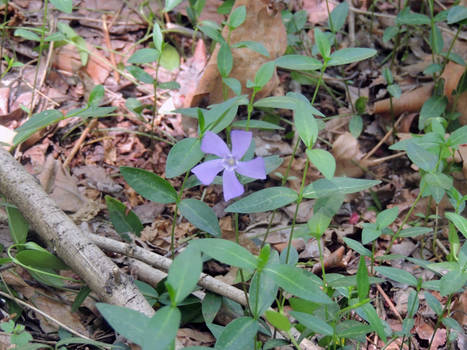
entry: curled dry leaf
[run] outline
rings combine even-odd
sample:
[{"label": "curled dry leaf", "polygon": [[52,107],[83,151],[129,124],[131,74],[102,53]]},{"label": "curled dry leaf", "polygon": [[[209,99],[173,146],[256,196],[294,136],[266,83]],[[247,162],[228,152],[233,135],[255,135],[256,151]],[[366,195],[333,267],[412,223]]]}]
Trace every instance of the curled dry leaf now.
[{"label": "curled dry leaf", "polygon": [[[234,44],[242,41],[253,41],[260,42],[269,52],[269,58],[247,48],[232,48],[233,62],[233,67],[229,76],[238,79],[242,86],[242,93],[247,94],[252,90],[245,87],[248,80],[253,81],[256,73],[263,64],[280,56],[284,53],[287,46],[287,39],[286,30],[283,24],[280,11],[271,11],[270,5],[270,1],[258,1],[238,0],[233,7],[246,6],[246,18],[243,24],[231,32],[230,39],[230,44]],[[222,80],[217,67],[217,57],[221,46],[217,45],[194,92],[188,95],[185,101],[186,106],[198,106],[202,100],[207,97],[209,104],[218,103],[223,101],[223,93]],[[269,82],[257,95],[258,98],[264,97],[270,95],[277,86],[279,82],[276,72],[273,77]],[[225,27],[222,33],[223,37],[227,38],[229,28]],[[227,88],[229,97],[233,97],[233,91]]]},{"label": "curled dry leaf", "polygon": [[[398,99],[393,99],[393,109],[396,116],[404,112],[418,112],[422,106],[424,102],[432,96],[433,84],[430,83],[407,93],[405,93]],[[461,76],[466,68],[450,61],[441,77],[445,79],[445,86],[444,93],[448,98],[450,103],[453,103],[454,97],[452,94],[458,83]],[[467,92],[465,92],[458,97],[457,106],[457,110],[460,114],[459,120],[462,125],[467,125]],[[385,99],[375,103],[373,112],[376,114],[381,114],[386,115],[390,114],[390,99]]]}]

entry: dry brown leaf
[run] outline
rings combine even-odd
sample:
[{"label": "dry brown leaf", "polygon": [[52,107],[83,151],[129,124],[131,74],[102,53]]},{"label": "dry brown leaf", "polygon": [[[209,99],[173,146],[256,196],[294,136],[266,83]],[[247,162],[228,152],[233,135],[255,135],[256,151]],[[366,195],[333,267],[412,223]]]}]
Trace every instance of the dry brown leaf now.
[{"label": "dry brown leaf", "polygon": [[[253,81],[256,73],[261,65],[278,57],[284,53],[287,46],[287,40],[286,31],[281,19],[281,12],[275,9],[271,10],[265,2],[269,3],[271,1],[258,1],[238,0],[233,7],[246,6],[247,13],[245,22],[239,27],[232,31],[230,37],[230,43],[233,44],[242,41],[254,41],[262,43],[269,52],[270,57],[266,57],[256,52],[246,48],[238,48],[232,49],[234,64],[230,76],[239,80],[242,86],[242,93],[249,94],[252,90],[245,87],[248,80]],[[192,93],[188,95],[185,101],[185,106],[196,106],[200,104],[203,99],[207,97],[209,104],[218,103],[223,101],[223,88],[222,80],[217,67],[217,57],[220,47],[218,44],[207,65],[203,75],[198,83],[196,90]],[[257,95],[257,98],[268,96],[277,87],[279,80],[276,73],[269,82]],[[224,38],[227,38],[229,28],[225,27],[222,34]],[[229,97],[233,97],[233,91],[227,88]]]},{"label": "dry brown leaf", "polygon": [[[308,19],[310,23],[314,24],[326,22],[328,18],[328,14],[333,10],[336,5],[333,1],[321,0],[303,0],[303,8],[308,14]],[[328,11],[327,5],[329,5],[329,12]]]},{"label": "dry brown leaf", "polygon": [[[407,93],[405,93],[398,99],[393,99],[393,111],[396,116],[404,112],[418,112],[425,101],[431,97],[434,84],[430,83]],[[461,76],[466,68],[453,62],[449,62],[442,76],[445,80],[445,88],[444,92],[447,97],[448,95],[449,102],[452,103],[454,99],[452,95],[453,90],[455,89]],[[463,125],[467,125],[467,92],[465,92],[458,97],[457,106],[457,111],[462,114],[459,118],[460,123]],[[375,103],[373,112],[376,114],[388,115],[391,110],[389,98]]]}]

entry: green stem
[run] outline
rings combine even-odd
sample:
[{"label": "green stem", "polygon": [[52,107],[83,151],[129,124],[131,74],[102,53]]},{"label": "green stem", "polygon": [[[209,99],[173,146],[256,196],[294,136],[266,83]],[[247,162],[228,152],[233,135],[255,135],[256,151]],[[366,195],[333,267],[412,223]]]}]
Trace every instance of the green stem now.
[{"label": "green stem", "polygon": [[171,229],[171,238],[170,249],[173,259],[175,256],[175,247],[174,249],[175,241],[175,229],[178,211],[178,205],[182,198],[182,193],[187,179],[189,175],[190,171],[187,171],[186,173],[183,181],[178,194],[176,203],[174,211]]}]

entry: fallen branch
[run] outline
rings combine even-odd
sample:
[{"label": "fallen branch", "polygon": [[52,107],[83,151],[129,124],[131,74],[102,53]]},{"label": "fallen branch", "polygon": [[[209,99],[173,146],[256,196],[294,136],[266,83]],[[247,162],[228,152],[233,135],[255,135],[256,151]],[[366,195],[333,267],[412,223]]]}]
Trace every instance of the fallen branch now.
[{"label": "fallen branch", "polygon": [[119,280],[115,279],[112,273],[117,267],[98,247],[88,240],[86,236],[74,223],[48,196],[32,175],[26,172],[22,166],[5,150],[0,149],[0,192],[13,204],[17,207],[39,235],[54,252],[83,279],[92,291],[96,293],[103,302],[129,308],[143,313],[151,317],[155,312],[126,274],[122,274]]}]

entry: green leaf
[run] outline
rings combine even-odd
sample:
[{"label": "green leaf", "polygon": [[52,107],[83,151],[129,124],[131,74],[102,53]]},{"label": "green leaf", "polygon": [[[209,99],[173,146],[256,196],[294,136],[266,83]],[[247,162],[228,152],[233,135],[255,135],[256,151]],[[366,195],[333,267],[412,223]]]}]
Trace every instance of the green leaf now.
[{"label": "green leaf", "polygon": [[321,319],[308,313],[305,313],[296,311],[292,311],[289,313],[303,325],[314,332],[321,335],[330,336],[334,334],[333,328],[327,323]]},{"label": "green leaf", "polygon": [[429,41],[432,51],[436,54],[438,54],[442,52],[444,45],[444,41],[440,30],[436,24],[431,31],[430,29]]},{"label": "green leaf", "polygon": [[141,313],[128,308],[102,303],[97,303],[96,306],[109,325],[117,332],[132,342],[141,345],[148,325],[150,320],[148,317]]},{"label": "green leaf", "polygon": [[27,249],[19,252],[15,255],[15,258],[25,265],[33,268],[42,269],[65,270],[70,268],[65,264],[58,258],[52,254],[47,251],[31,250]]},{"label": "green leaf", "polygon": [[235,43],[230,46],[233,48],[243,48],[245,47],[262,55],[266,57],[269,57],[270,55],[268,51],[265,47],[261,42],[253,41],[241,41]]},{"label": "green leaf", "polygon": [[451,212],[446,212],[445,215],[456,227],[464,236],[466,239],[467,237],[467,219],[464,217],[458,214]]},{"label": "green leaf", "polygon": [[162,49],[162,54],[160,58],[160,65],[164,68],[170,71],[172,71],[176,69],[180,66],[180,57],[178,52],[175,47],[171,46],[173,45],[165,44],[163,50]]},{"label": "green leaf", "polygon": [[401,230],[399,234],[399,237],[414,237],[422,235],[427,233],[432,232],[432,229],[427,227],[409,227],[409,228]]},{"label": "green leaf", "polygon": [[239,350],[250,349],[250,346],[254,344],[254,337],[259,327],[258,321],[255,320],[249,317],[241,317],[236,319],[231,322],[226,326],[218,339],[216,343],[215,348],[219,350]]},{"label": "green leaf", "polygon": [[242,87],[240,82],[238,79],[230,77],[223,77],[222,79],[223,83],[229,87],[237,96],[241,95],[242,89]]},{"label": "green leaf", "polygon": [[217,63],[218,69],[222,77],[228,77],[232,69],[233,65],[233,58],[231,50],[229,46],[225,43],[223,44],[222,44],[218,52],[217,61]]},{"label": "green leaf", "polygon": [[453,186],[453,179],[452,177],[442,173],[427,173],[423,176],[423,180],[427,185],[426,192],[430,193],[435,200],[439,205],[444,195],[446,190],[447,190]]},{"label": "green leaf", "polygon": [[262,212],[276,209],[282,207],[295,201],[298,199],[298,194],[290,188],[282,187],[271,187],[253,193],[246,197],[241,199],[230,205],[225,210],[226,212],[245,213],[251,213]]},{"label": "green leaf", "polygon": [[[249,123],[249,128],[263,129],[266,130],[284,130],[284,128],[278,125],[268,122],[260,120],[250,120]],[[247,120],[238,120],[233,123],[232,126],[238,128],[246,128],[247,124]]]},{"label": "green leaf", "polygon": [[316,44],[323,59],[325,59],[329,58],[331,46],[328,40],[328,38],[318,27],[314,27],[314,36]]},{"label": "green leaf", "polygon": [[29,224],[28,223],[20,211],[15,207],[9,206],[5,207],[8,219],[8,223],[10,234],[12,239],[15,244],[25,244],[29,228]]},{"label": "green leaf", "polygon": [[419,123],[419,130],[423,130],[426,126],[430,124],[430,119],[440,117],[446,109],[447,105],[447,100],[446,96],[432,96],[424,103],[422,107],[420,112]]},{"label": "green leaf", "polygon": [[307,223],[308,229],[312,236],[319,239],[328,227],[333,217],[337,212],[341,206],[344,200],[344,196],[340,194],[335,194],[337,195],[317,199],[314,205],[314,213],[310,220]]},{"label": "green leaf", "polygon": [[363,225],[362,236],[362,240],[361,240],[363,244],[367,244],[373,241],[379,237],[382,233],[382,230],[377,228],[376,224],[370,223],[364,223]]},{"label": "green leaf", "polygon": [[453,132],[452,132],[447,141],[447,143],[450,147],[457,148],[457,146],[461,145],[462,144],[467,144],[467,125],[464,125],[464,126],[457,129]]},{"label": "green leaf", "polygon": [[458,270],[451,271],[446,274],[441,278],[440,291],[441,296],[446,296],[453,293],[456,293],[464,287],[467,281],[467,272],[463,272],[457,269]]},{"label": "green leaf", "polygon": [[221,231],[218,222],[217,217],[213,210],[205,203],[201,201],[194,199],[185,199],[180,202],[179,207],[181,214],[191,223],[196,227],[200,229],[209,233],[214,236],[221,236]]},{"label": "green leaf", "polygon": [[168,12],[171,11],[183,1],[184,0],[166,0],[165,3],[164,12]]},{"label": "green leaf", "polygon": [[220,309],[222,305],[222,297],[216,294],[212,293],[206,293],[206,295],[202,302],[202,313],[204,320],[206,324],[211,323],[213,322],[215,317]]},{"label": "green leaf", "polygon": [[369,256],[368,257],[372,255],[371,251],[366,248],[359,242],[355,240],[351,239],[347,237],[343,237],[343,241],[347,244],[347,246],[361,255],[365,256]]},{"label": "green leaf", "polygon": [[436,166],[438,159],[436,155],[426,150],[417,144],[413,142],[409,142],[406,149],[409,159],[416,165],[420,168],[428,172],[433,170]]},{"label": "green leaf", "polygon": [[135,66],[127,66],[126,68],[130,73],[133,77],[142,82],[148,84],[153,84],[154,80],[152,76],[150,75],[145,71],[139,67]]},{"label": "green leaf", "polygon": [[274,96],[270,97],[267,97],[259,100],[254,103],[254,107],[259,108],[263,107],[264,108],[277,108],[294,110],[296,106],[296,98],[294,98],[290,96]]},{"label": "green leaf", "polygon": [[236,116],[238,110],[238,106],[242,103],[244,99],[243,96],[238,96],[230,99],[222,103],[211,106],[213,107],[207,111],[203,111],[206,125],[209,126],[206,128],[210,130],[214,133],[218,133],[223,130],[230,125]]},{"label": "green leaf", "polygon": [[334,52],[330,57],[330,59],[327,65],[332,66],[342,65],[355,62],[361,61],[367,59],[376,55],[377,51],[373,49],[365,48],[345,48]]},{"label": "green leaf", "polygon": [[401,96],[402,92],[398,84],[392,84],[387,87],[387,89],[388,91],[391,96],[397,99]]},{"label": "green leaf", "polygon": [[162,52],[163,45],[164,41],[163,34],[159,25],[157,22],[154,22],[153,33],[153,40],[155,47],[157,51]]},{"label": "green leaf", "polygon": [[195,247],[191,245],[176,257],[171,265],[168,273],[167,282],[175,291],[174,299],[171,301],[176,305],[185,299],[195,288],[199,279],[202,269],[202,261],[200,251]]},{"label": "green leaf", "polygon": [[395,207],[384,210],[377,215],[376,220],[376,224],[378,228],[378,229],[382,229],[388,226],[395,221],[399,213],[399,209],[396,205]]},{"label": "green leaf", "polygon": [[126,181],[134,190],[145,198],[152,201],[166,204],[176,202],[178,198],[177,193],[170,183],[153,173],[142,169],[127,167],[120,167],[120,171]]},{"label": "green leaf", "polygon": [[365,300],[368,296],[369,288],[370,287],[367,266],[366,268],[366,263],[365,259],[362,255],[360,258],[357,274],[357,287],[359,300],[361,301]]},{"label": "green leaf", "polygon": [[360,115],[355,115],[350,119],[349,126],[349,130],[353,137],[358,138],[360,135],[363,129],[363,121]]},{"label": "green leaf", "polygon": [[35,33],[29,30],[23,28],[19,28],[15,30],[14,35],[14,36],[21,37],[27,40],[36,41],[41,41],[41,38]]},{"label": "green leaf", "polygon": [[308,56],[300,55],[285,55],[275,59],[276,66],[286,69],[293,70],[300,70],[304,71],[317,70],[322,67],[322,62],[314,58]]},{"label": "green leaf", "polygon": [[65,13],[70,14],[72,13],[73,3],[72,5],[72,0],[50,0],[50,4],[51,3],[59,10]]},{"label": "green leaf", "polygon": [[277,329],[283,331],[289,331],[292,327],[290,322],[287,317],[285,315],[275,311],[271,310],[267,310],[265,313],[265,316],[268,322]]},{"label": "green leaf", "polygon": [[221,43],[225,43],[225,41],[220,32],[220,27],[215,22],[204,20],[198,27],[204,34],[216,42]]},{"label": "green leaf", "polygon": [[234,9],[231,13],[229,17],[228,24],[229,28],[234,29],[242,25],[244,22],[246,18],[246,7],[244,6],[238,6],[238,7]]},{"label": "green leaf", "polygon": [[253,255],[245,248],[231,241],[221,239],[209,238],[207,239],[202,239],[191,241],[190,245],[197,247],[205,254],[223,263],[242,268],[253,270],[257,267],[257,258]]},{"label": "green leaf", "polygon": [[139,64],[150,63],[157,62],[159,58],[160,54],[160,52],[155,49],[149,48],[143,48],[138,50],[128,59],[128,63]]},{"label": "green leaf", "polygon": [[27,139],[33,134],[43,128],[66,118],[60,111],[56,110],[48,110],[35,114],[28,120],[23,125],[16,129],[17,135],[14,137],[13,142],[14,146],[16,146]]},{"label": "green leaf", "polygon": [[429,307],[435,312],[437,316],[441,316],[443,312],[443,308],[441,304],[437,298],[427,291],[424,292],[425,299]]},{"label": "green leaf", "polygon": [[180,325],[181,315],[179,309],[175,307],[165,306],[157,311],[155,315],[150,319],[144,332],[143,338],[139,340],[142,345],[142,350],[153,350],[156,344],[158,349],[166,349],[172,342],[175,338]]},{"label": "green leaf", "polygon": [[320,149],[306,149],[306,153],[309,159],[324,176],[329,179],[333,177],[336,167],[336,163],[334,158],[330,152]]},{"label": "green leaf", "polygon": [[96,85],[91,91],[88,100],[88,105],[91,106],[97,107],[101,101],[104,96],[105,92],[105,90],[103,86],[101,85]]},{"label": "green leaf", "polygon": [[380,181],[374,180],[357,179],[353,178],[341,177],[337,177],[330,179],[320,179],[312,183],[305,187],[304,192],[304,198],[319,198],[326,197],[334,195],[338,193],[345,194],[353,193],[362,191],[376,185],[380,183]]},{"label": "green leaf", "polygon": [[255,88],[261,89],[269,82],[273,75],[275,71],[275,65],[274,61],[270,61],[265,63],[260,67],[256,73],[254,82]]},{"label": "green leaf", "polygon": [[295,127],[298,132],[300,137],[306,146],[307,148],[311,148],[317,138],[318,134],[318,126],[313,114],[312,110],[307,107],[311,106],[308,101],[307,103],[297,99],[296,103],[296,107],[294,111],[294,121]]},{"label": "green leaf", "polygon": [[170,150],[167,158],[166,165],[166,178],[172,178],[178,176],[188,171],[201,160],[204,155],[200,148],[200,140],[197,138],[185,138],[175,144]]},{"label": "green leaf", "polygon": [[250,300],[249,300],[252,311],[255,318],[261,317],[264,313],[272,304],[277,296],[278,286],[270,275],[256,272],[253,276],[250,283],[249,296]]},{"label": "green leaf", "polygon": [[369,325],[363,324],[354,320],[346,320],[341,322],[336,325],[336,334],[343,338],[352,339],[358,340],[359,337],[363,336],[362,343],[365,338],[364,336],[368,333],[372,332],[373,329]]},{"label": "green leaf", "polygon": [[431,21],[429,17],[423,14],[416,13],[411,11],[409,6],[407,6],[400,12],[396,18],[396,24],[399,25],[405,24],[408,25],[427,25],[431,24]]},{"label": "green leaf", "polygon": [[107,195],[105,197],[107,207],[109,211],[109,215],[113,225],[116,231],[120,234],[122,234],[130,232],[135,235],[139,237],[144,227],[138,217],[134,212],[130,210],[122,203],[118,200]]},{"label": "green leaf", "polygon": [[348,2],[344,1],[334,8],[331,13],[328,22],[330,28],[333,33],[337,33],[340,29],[341,30],[344,25],[349,11],[349,7]]},{"label": "green leaf", "polygon": [[264,269],[264,273],[270,274],[278,285],[288,292],[303,299],[318,303],[331,304],[332,300],[320,289],[319,285],[314,282],[306,272],[299,268],[290,265],[280,264],[274,264],[265,268]]},{"label": "green leaf", "polygon": [[400,29],[396,26],[389,26],[384,30],[383,37],[383,42],[386,43],[388,42],[396,36],[399,30]]},{"label": "green leaf", "polygon": [[404,270],[396,268],[383,266],[377,266],[379,267],[375,267],[375,270],[385,276],[393,280],[402,284],[405,284],[416,287],[418,282],[416,278],[408,272]]},{"label": "green leaf", "polygon": [[387,338],[385,333],[383,324],[379,316],[374,308],[371,304],[368,303],[363,305],[360,309],[363,310],[368,320],[368,321],[373,328],[381,339],[386,343],[387,342]]},{"label": "green leaf", "polygon": [[467,19],[467,7],[465,6],[454,6],[449,9],[447,20],[448,24],[451,24],[460,22],[466,19]]}]

